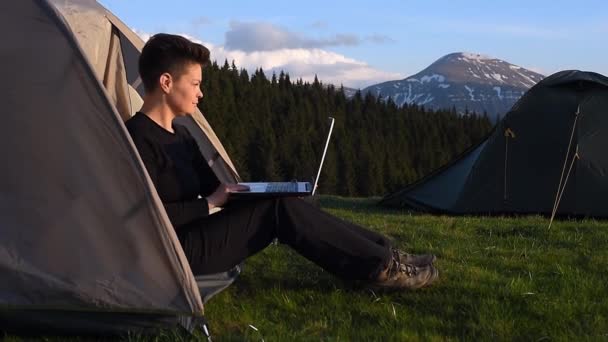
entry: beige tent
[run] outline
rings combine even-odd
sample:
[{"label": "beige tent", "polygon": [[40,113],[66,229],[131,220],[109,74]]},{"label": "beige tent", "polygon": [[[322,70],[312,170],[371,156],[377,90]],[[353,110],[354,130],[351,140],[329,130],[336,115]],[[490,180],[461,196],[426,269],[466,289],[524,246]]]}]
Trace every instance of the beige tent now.
[{"label": "beige tent", "polygon": [[[0,49],[0,66],[4,80],[0,85],[2,108],[0,152],[4,161],[0,180],[0,330],[35,329],[40,331],[109,333],[177,326],[192,330],[204,313],[201,294],[170,222],[123,123],[141,104],[142,87],[137,72],[137,58],[144,42],[114,16],[93,0],[5,0],[0,2],[0,30],[5,33]],[[238,176],[224,149],[201,113],[182,119],[198,141],[203,153],[220,179],[233,182]],[[233,274],[228,274],[220,281],[230,279]]]}]

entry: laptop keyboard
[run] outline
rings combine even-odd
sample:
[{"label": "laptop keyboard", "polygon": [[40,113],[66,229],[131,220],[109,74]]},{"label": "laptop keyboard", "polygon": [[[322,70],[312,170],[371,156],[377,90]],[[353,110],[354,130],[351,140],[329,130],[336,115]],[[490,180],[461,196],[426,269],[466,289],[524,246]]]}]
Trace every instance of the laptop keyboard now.
[{"label": "laptop keyboard", "polygon": [[298,191],[297,184],[298,183],[292,182],[275,182],[267,184],[266,192],[296,192]]}]

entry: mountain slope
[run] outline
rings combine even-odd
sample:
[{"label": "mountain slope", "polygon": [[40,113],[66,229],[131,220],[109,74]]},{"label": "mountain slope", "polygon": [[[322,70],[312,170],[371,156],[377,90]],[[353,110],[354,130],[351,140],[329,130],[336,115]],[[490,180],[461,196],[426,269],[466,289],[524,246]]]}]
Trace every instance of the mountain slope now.
[{"label": "mountain slope", "polygon": [[402,80],[384,82],[364,88],[362,92],[368,92],[386,99],[391,98],[399,106],[406,104],[416,104],[435,109],[456,107],[457,111],[462,112],[466,109],[482,114],[485,110],[491,118],[502,117],[525,92],[545,76],[499,59],[476,54],[459,52],[446,55],[435,62],[421,72]]}]

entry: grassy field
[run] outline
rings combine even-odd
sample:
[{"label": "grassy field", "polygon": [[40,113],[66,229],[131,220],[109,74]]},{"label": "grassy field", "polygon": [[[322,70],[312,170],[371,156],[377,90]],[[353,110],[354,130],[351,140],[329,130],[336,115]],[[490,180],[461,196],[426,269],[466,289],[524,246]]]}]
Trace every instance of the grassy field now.
[{"label": "grassy field", "polygon": [[[293,252],[286,246],[273,245],[247,261],[244,272],[235,284],[206,304],[206,311],[215,341],[237,340],[242,341],[353,341],[368,340],[391,341],[512,340],[541,341],[583,340],[608,340],[608,302],[605,298],[608,289],[606,267],[608,263],[608,222],[592,220],[560,220],[548,229],[548,219],[540,216],[514,217],[463,217],[433,216],[378,208],[374,199],[346,199],[335,197],[323,197],[321,203],[324,209],[338,216],[384,233],[391,237],[400,248],[416,253],[431,252],[439,256],[436,264],[440,271],[440,280],[435,286],[421,290],[392,293],[375,293],[361,284],[344,283]],[[170,333],[153,339],[158,341],[187,340],[191,339]],[[134,336],[127,340],[138,341],[145,338]]]},{"label": "grassy field", "polygon": [[608,302],[605,298],[608,289],[606,267],[608,263],[608,222],[592,220],[560,220],[548,229],[548,219],[540,216],[518,217],[457,217],[424,215],[378,208],[373,199],[347,199],[328,197],[322,199],[322,208],[336,215],[387,234],[402,248],[416,253],[431,252],[439,256],[436,264],[440,271],[440,279],[436,286],[420,290],[385,294],[375,293],[361,285],[344,283],[304,259],[284,246],[272,246],[247,261],[245,271],[233,286],[210,301],[205,308],[212,330],[218,340],[284,341],[295,340],[320,340],[343,341],[368,340],[446,341],[453,340],[608,340]]}]

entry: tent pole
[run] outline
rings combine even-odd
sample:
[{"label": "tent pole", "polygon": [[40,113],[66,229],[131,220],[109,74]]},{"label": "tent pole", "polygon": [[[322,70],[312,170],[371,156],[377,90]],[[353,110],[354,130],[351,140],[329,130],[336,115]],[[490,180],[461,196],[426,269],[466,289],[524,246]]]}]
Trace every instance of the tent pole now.
[{"label": "tent pole", "polygon": [[571,171],[574,164],[575,160],[580,159],[578,152],[578,145],[577,145],[575,154],[574,155],[570,164],[570,166],[568,172],[564,181],[564,183],[560,193],[559,192],[559,197],[556,203],[554,211],[553,211],[549,226],[549,228],[550,228],[556,212],[557,207],[558,207],[565,189],[565,187]]},{"label": "tent pole", "polygon": [[[549,225],[548,229],[550,229],[553,220],[556,214],[559,203],[561,199],[561,194],[563,194],[562,183],[567,162],[572,143],[576,125],[577,123],[578,116],[580,113],[580,104],[579,104],[575,113],[575,119],[573,123],[571,134],[569,142],[566,153],[564,164],[562,170],[554,204]],[[578,144],[577,149],[573,157],[571,165],[567,175],[569,175],[571,169],[575,158],[578,158]],[[565,188],[565,182],[564,180],[563,188]]]}]

